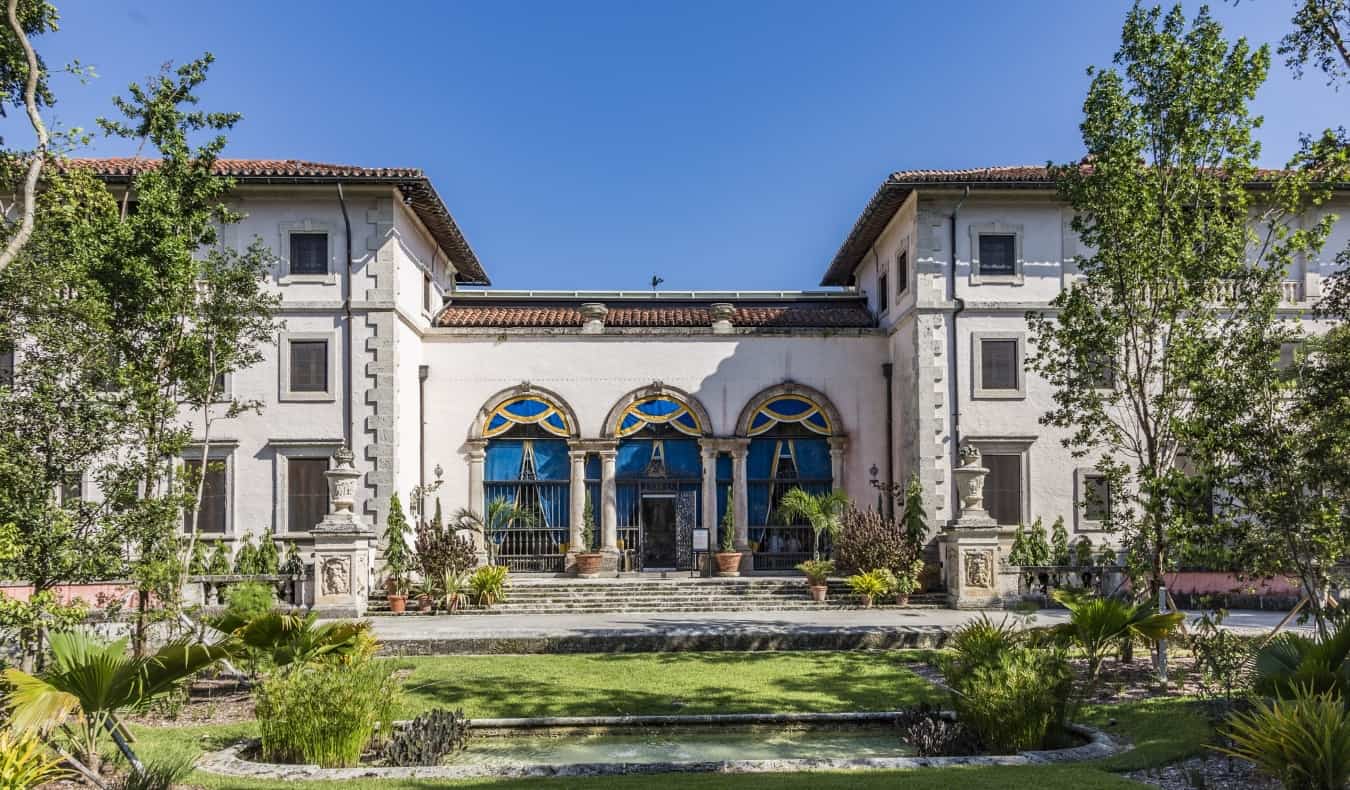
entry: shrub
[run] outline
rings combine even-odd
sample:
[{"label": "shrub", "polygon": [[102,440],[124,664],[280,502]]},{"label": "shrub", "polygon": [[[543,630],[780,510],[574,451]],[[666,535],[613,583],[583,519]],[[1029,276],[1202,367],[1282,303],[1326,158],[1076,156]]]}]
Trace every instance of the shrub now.
[{"label": "shrub", "polygon": [[229,634],[244,656],[252,660],[256,666],[282,667],[298,663],[361,663],[373,656],[378,648],[370,621],[339,621],[317,625],[317,613],[311,612],[304,615],[269,611],[244,620],[230,613],[210,620],[212,627]]},{"label": "shrub", "polygon": [[984,750],[977,735],[963,723],[943,715],[926,703],[917,707],[902,711],[896,718],[896,723],[901,739],[914,749],[919,757],[941,756],[962,756],[978,754]]},{"label": "shrub", "polygon": [[953,703],[959,721],[963,723],[994,753],[1010,753],[1042,746],[1052,725],[1063,725],[1072,687],[1072,672],[1063,651],[1017,647],[1001,652],[993,659],[964,667],[955,683],[948,679],[953,691]]},{"label": "shrub", "polygon": [[349,665],[327,664],[298,665],[290,670],[277,673],[262,683],[256,695],[255,711],[259,725],[262,759],[272,762],[314,764],[326,767],[351,767],[356,765],[379,727],[387,731],[400,688],[392,676],[392,664],[378,660],[367,660]]},{"label": "shrub", "polygon": [[296,576],[301,576],[305,574],[305,564],[300,554],[298,545],[293,541],[288,542],[284,561],[279,568],[280,573]]},{"label": "shrub", "polygon": [[986,614],[981,614],[979,618],[969,621],[955,630],[950,637],[945,646],[952,653],[942,668],[948,684],[958,683],[967,668],[995,660],[999,655],[1021,645],[1024,637],[1006,617],[996,625]]},{"label": "shrub", "polygon": [[835,563],[828,560],[806,560],[795,567],[806,576],[809,586],[823,586],[828,582],[828,577],[835,572]]},{"label": "shrub", "polygon": [[409,574],[413,567],[414,559],[410,554],[408,543],[410,531],[398,494],[396,493],[390,497],[389,510],[386,520],[386,528],[383,536],[385,569],[388,576],[395,584],[395,594],[405,594],[409,579]]},{"label": "shrub", "polygon": [[474,571],[469,580],[469,585],[476,603],[483,606],[489,606],[505,598],[505,585],[508,575],[508,569],[503,566],[483,566]]},{"label": "shrub", "polygon": [[833,543],[832,556],[841,572],[860,573],[871,569],[884,568],[894,571],[907,567],[915,555],[915,550],[908,544],[902,523],[886,518],[880,513],[850,507],[843,513],[840,533]]},{"label": "shrub", "polygon": [[1288,633],[1281,634],[1257,653],[1255,661],[1256,689],[1260,694],[1289,698],[1299,689],[1305,688],[1314,693],[1331,693],[1341,700],[1346,699],[1350,681],[1350,620],[1342,620],[1337,629],[1325,640],[1320,642],[1298,634]]},{"label": "shrub", "polygon": [[215,540],[213,546],[211,556],[206,569],[206,574],[211,575],[228,575],[231,571],[231,560],[229,551],[224,542],[220,540]]},{"label": "shrub", "polygon": [[1051,554],[1042,520],[1038,517],[1029,528],[1019,523],[1009,555],[1009,563],[1018,566],[1043,566],[1049,564]]},{"label": "shrub", "polygon": [[1079,646],[1086,655],[1088,665],[1087,678],[1089,685],[1095,683],[1108,649],[1137,636],[1152,641],[1164,639],[1185,619],[1182,612],[1158,613],[1148,606],[1127,603],[1115,598],[1079,594],[1066,590],[1058,590],[1053,595],[1054,599],[1070,610],[1070,621],[1054,627],[1051,632],[1065,641]]},{"label": "shrub", "polygon": [[226,614],[241,621],[247,621],[272,611],[277,605],[276,591],[271,584],[250,581],[231,585],[225,590]]},{"label": "shrub", "polygon": [[241,575],[257,575],[262,572],[259,561],[258,550],[254,544],[251,534],[246,534],[236,550],[233,573]]},{"label": "shrub", "polygon": [[262,537],[257,552],[257,566],[260,574],[277,574],[280,564],[280,558],[273,531],[269,528]]},{"label": "shrub", "polygon": [[424,580],[441,580],[447,573],[467,571],[476,565],[477,559],[472,542],[459,536],[454,529],[436,520],[423,524],[417,529],[414,541],[417,564]]},{"label": "shrub", "polygon": [[1250,761],[1263,770],[1277,777],[1286,788],[1302,790],[1343,790],[1350,779],[1350,715],[1341,699],[1330,693],[1316,693],[1301,687],[1289,700],[1256,701],[1250,713],[1235,714],[1228,719],[1228,735],[1233,744],[1232,748],[1215,747],[1221,751]]},{"label": "shrub", "polygon": [[199,536],[193,541],[189,564],[189,574],[194,576],[207,574],[209,565],[208,551],[205,543]]},{"label": "shrub", "polygon": [[432,710],[418,716],[405,726],[395,730],[385,745],[383,752],[385,759],[393,766],[433,766],[439,764],[446,756],[465,749],[469,738],[469,722],[461,710]]},{"label": "shrub", "polygon": [[1189,636],[1189,646],[1195,658],[1198,686],[1202,696],[1212,699],[1220,699],[1229,705],[1249,688],[1252,682],[1253,649],[1250,639],[1221,626],[1228,613],[1220,610],[1212,614],[1206,613],[1198,620]]},{"label": "shrub", "polygon": [[908,568],[896,573],[893,591],[901,595],[909,595],[916,591],[920,588],[920,578],[925,568],[925,562],[920,558],[915,558]]},{"label": "shrub", "polygon": [[441,605],[449,611],[454,611],[466,605],[469,597],[466,591],[470,589],[470,574],[464,571],[446,570],[438,589]]},{"label": "shrub", "polygon": [[873,599],[883,596],[893,588],[895,576],[885,569],[874,569],[866,572],[851,575],[847,580],[850,588],[855,594],[867,599]]},{"label": "shrub", "polygon": [[0,730],[0,788],[7,790],[24,790],[60,780],[69,775],[62,767],[62,760],[54,754],[33,734],[17,734],[5,728]]},{"label": "shrub", "polygon": [[188,755],[147,760],[143,764],[142,771],[133,770],[114,786],[119,790],[168,790],[182,783],[193,770],[195,765],[195,758]]},{"label": "shrub", "polygon": [[1068,540],[1068,534],[1063,517],[1059,515],[1053,523],[1050,548],[1050,558],[1053,565],[1066,566],[1070,564],[1070,552]]},{"label": "shrub", "polygon": [[1074,564],[1080,567],[1087,567],[1093,565],[1094,560],[1093,553],[1093,544],[1089,536],[1083,536],[1074,545],[1073,551],[1074,555]]}]

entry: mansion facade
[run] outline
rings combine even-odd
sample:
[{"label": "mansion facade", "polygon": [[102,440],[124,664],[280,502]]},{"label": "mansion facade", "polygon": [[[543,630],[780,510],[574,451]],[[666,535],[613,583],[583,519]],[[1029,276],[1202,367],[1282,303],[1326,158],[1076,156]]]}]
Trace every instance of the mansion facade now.
[{"label": "mansion facade", "polygon": [[[246,219],[225,229],[221,243],[242,248],[259,236],[278,257],[271,285],[281,296],[282,328],[262,364],[226,377],[231,396],[265,402],[264,410],[217,423],[200,526],[207,537],[231,541],[269,531],[304,545],[328,506],[324,475],[337,448],[349,444],[361,470],[360,509],[380,532],[394,494],[425,518],[438,500],[447,517],[463,507],[488,517],[503,501],[535,515],[497,534],[493,557],[517,571],[562,572],[580,545],[587,516],[594,522],[593,544],[610,557],[611,569],[686,568],[728,528],[752,571],[788,570],[811,553],[810,528],[784,523],[774,509],[788,489],[843,490],[859,505],[878,506],[886,486],[919,477],[933,533],[954,517],[957,446],[968,442],[983,454],[986,508],[1002,527],[1063,516],[1072,540],[1102,541],[1103,482],[1090,458],[1075,458],[1061,445],[1062,433],[1038,423],[1052,402],[1050,387],[1026,370],[1028,310],[1042,309],[1075,275],[1076,238],[1044,167],[895,172],[877,189],[813,292],[547,292],[486,290],[488,276],[431,183],[419,170],[350,167],[289,160],[221,160],[217,167],[237,181],[232,204]],[[1283,310],[1293,317],[1311,307],[1333,265],[1330,257],[1297,261],[1286,284]],[[144,165],[132,160],[82,160],[118,189]],[[1347,231],[1339,226],[1327,249],[1343,249]]]}]

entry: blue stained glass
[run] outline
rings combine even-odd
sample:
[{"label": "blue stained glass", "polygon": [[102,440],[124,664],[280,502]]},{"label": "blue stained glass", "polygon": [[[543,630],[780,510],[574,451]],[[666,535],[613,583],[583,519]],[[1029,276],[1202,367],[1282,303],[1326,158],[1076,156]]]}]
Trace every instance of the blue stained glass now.
[{"label": "blue stained glass", "polygon": [[636,406],[635,410],[643,414],[651,416],[665,416],[673,413],[683,408],[681,404],[669,399],[659,399],[641,403]]},{"label": "blue stained glass", "polygon": [[626,414],[623,419],[620,426],[621,430],[626,431],[642,423],[640,419],[632,414]]},{"label": "blue stained glass", "polygon": [[513,415],[520,417],[531,417],[536,416],[548,410],[551,407],[543,401],[532,399],[513,402],[503,409]]},{"label": "blue stained glass", "polygon": [[778,413],[789,416],[793,416],[801,414],[813,408],[812,404],[797,398],[781,398],[773,401],[769,404],[769,408]]},{"label": "blue stained glass", "polygon": [[488,430],[491,431],[499,429],[509,422],[499,414],[494,414],[490,419],[488,425]]},{"label": "blue stained glass", "polygon": [[821,413],[817,412],[806,419],[805,422],[823,429],[828,429],[828,424],[825,418]]},{"label": "blue stained glass", "polygon": [[764,425],[770,421],[769,417],[761,412],[757,412],[752,419],[750,428],[757,428]]},{"label": "blue stained glass", "polygon": [[560,414],[555,413],[545,418],[544,422],[553,428],[564,431],[566,430],[566,426]]},{"label": "blue stained glass", "polygon": [[681,415],[674,420],[675,422],[693,429],[697,429],[697,424],[693,417],[689,412]]}]

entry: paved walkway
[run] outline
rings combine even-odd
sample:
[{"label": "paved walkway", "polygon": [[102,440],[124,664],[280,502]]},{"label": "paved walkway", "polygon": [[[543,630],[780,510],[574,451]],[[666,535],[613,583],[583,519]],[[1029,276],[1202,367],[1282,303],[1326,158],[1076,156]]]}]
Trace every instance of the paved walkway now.
[{"label": "paved walkway", "polygon": [[[584,652],[607,649],[654,650],[667,643],[670,649],[782,649],[794,647],[880,647],[931,644],[939,636],[983,613],[945,609],[774,611],[725,613],[643,613],[552,615],[426,615],[372,618],[377,638],[403,653],[512,652]],[[1275,626],[1283,616],[1282,612],[1233,611],[1227,625],[1243,631],[1266,631]],[[1063,622],[1068,614],[1063,610],[1044,610],[1037,613],[1031,623],[1041,625]],[[986,614],[997,621],[1009,613],[992,610]]]}]

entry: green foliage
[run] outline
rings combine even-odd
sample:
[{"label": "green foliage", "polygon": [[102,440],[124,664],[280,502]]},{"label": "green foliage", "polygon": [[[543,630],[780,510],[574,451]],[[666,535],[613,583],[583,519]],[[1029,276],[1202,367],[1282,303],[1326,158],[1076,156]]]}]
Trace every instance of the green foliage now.
[{"label": "green foliage", "polygon": [[369,621],[340,621],[316,625],[317,613],[292,614],[272,610],[253,614],[246,617],[232,611],[211,620],[212,627],[230,635],[233,649],[250,653],[258,666],[269,668],[287,667],[293,664],[322,663],[347,663],[360,662],[372,656],[378,647]]},{"label": "green foliage", "polygon": [[69,604],[62,604],[52,591],[46,590],[29,595],[27,600],[13,599],[0,593],[0,634],[4,635],[6,641],[25,647],[25,652],[36,653],[40,643],[40,636],[43,631],[66,631],[74,628],[84,621],[89,612],[88,606],[78,599]]},{"label": "green foliage", "polygon": [[1292,790],[1343,790],[1350,781],[1350,714],[1341,698],[1329,693],[1317,693],[1305,688],[1298,688],[1290,699],[1258,700],[1250,712],[1233,714],[1228,721],[1227,734],[1233,744],[1232,748],[1217,747],[1220,751],[1250,761],[1268,773],[1278,778],[1285,788]]},{"label": "green foliage", "polygon": [[1070,611],[1070,622],[1051,627],[1051,632],[1060,638],[1077,646],[1085,653],[1088,664],[1087,680],[1090,685],[1096,682],[1103,661],[1109,649],[1125,640],[1139,637],[1153,641],[1167,638],[1184,619],[1182,612],[1158,613],[1149,607],[1128,603],[1116,598],[1080,594],[1067,590],[1056,590],[1051,597]]},{"label": "green foliage", "polygon": [[203,575],[207,573],[209,565],[208,552],[205,542],[198,535],[192,543],[192,548],[190,556],[188,573],[191,575]]},{"label": "green foliage", "polygon": [[594,548],[596,526],[593,503],[589,491],[586,492],[584,501],[582,519],[581,546],[573,547],[575,551],[584,552],[589,552]]},{"label": "green foliage", "polygon": [[295,576],[300,576],[305,574],[305,564],[301,556],[297,543],[294,541],[288,541],[284,560],[279,569],[280,573]]},{"label": "green foliage", "polygon": [[885,569],[875,569],[849,576],[846,581],[854,594],[869,600],[886,595],[894,586],[895,579],[893,574]]},{"label": "green foliage", "polygon": [[1059,515],[1053,523],[1051,531],[1051,565],[1068,566],[1071,560],[1068,535],[1063,517]]},{"label": "green foliage", "polygon": [[298,665],[291,670],[275,673],[261,684],[256,695],[255,712],[258,719],[262,759],[269,762],[315,764],[325,767],[351,767],[356,765],[378,729],[388,731],[394,706],[398,704],[399,685],[393,676],[393,664],[378,660],[368,660],[350,665],[320,664]]},{"label": "green foliage", "polygon": [[1082,536],[1073,546],[1074,564],[1080,567],[1087,567],[1094,565],[1093,544],[1089,536]]},{"label": "green foliage", "polygon": [[1350,684],[1350,619],[1343,619],[1336,630],[1324,639],[1314,639],[1290,632],[1282,633],[1257,652],[1255,660],[1255,688],[1261,694],[1291,699],[1301,688],[1317,694],[1329,693],[1346,700]]},{"label": "green foliage", "polygon": [[225,589],[226,616],[237,620],[246,621],[273,611],[277,604],[277,595],[274,587],[268,583],[246,581],[231,585]]},{"label": "green foliage", "polygon": [[1038,517],[1029,529],[1019,522],[1009,556],[1009,563],[1016,566],[1044,566],[1050,564],[1051,554],[1042,519]]},{"label": "green foliage", "polygon": [[78,758],[95,769],[112,719],[125,710],[141,710],[160,697],[177,691],[183,682],[229,655],[227,647],[179,642],[170,643],[149,656],[138,658],[128,655],[126,639],[104,644],[82,631],[54,632],[50,636],[52,663],[35,676],[12,668],[3,674],[10,688],[4,702],[10,717],[10,727],[17,732],[49,733],[58,726],[69,731]]},{"label": "green foliage", "polygon": [[439,518],[418,527],[414,542],[416,562],[424,580],[439,581],[448,573],[463,572],[477,564],[477,555],[471,541],[460,537],[455,529],[446,527]]},{"label": "green foliage", "polygon": [[828,577],[835,572],[835,562],[827,560],[807,560],[794,567],[806,576],[809,586],[823,586],[828,582]]},{"label": "green foliage", "polygon": [[989,750],[999,754],[1010,753],[1042,746],[1052,725],[1063,725],[1072,689],[1072,673],[1067,659],[1062,651],[1022,647],[1000,649],[982,660],[966,663],[946,678],[953,691],[953,704],[958,720],[976,734]]},{"label": "green foliage", "polygon": [[504,566],[496,566],[490,565],[477,568],[471,575],[469,579],[469,586],[472,591],[475,602],[481,606],[490,606],[505,598],[505,585],[508,575],[508,569]]},{"label": "green foliage", "polygon": [[906,535],[904,523],[889,519],[880,512],[849,507],[843,514],[841,533],[833,540],[832,555],[841,570],[859,572],[876,568],[883,568],[899,573],[908,567],[917,555],[918,550]]},{"label": "green foliage", "polygon": [[468,571],[456,570],[447,570],[443,576],[438,591],[441,605],[448,611],[456,611],[468,603],[469,596],[471,575]]},{"label": "green foliage", "polygon": [[280,559],[273,530],[269,526],[260,541],[257,553],[257,561],[260,573],[270,575],[277,574],[280,564]]},{"label": "green foliage", "polygon": [[461,710],[451,710],[438,709],[421,714],[405,725],[396,729],[384,746],[383,753],[388,764],[399,766],[432,766],[440,764],[445,757],[465,749],[470,736],[469,723]]},{"label": "green foliage", "polygon": [[1229,705],[1250,688],[1253,681],[1254,648],[1251,639],[1221,626],[1228,613],[1220,610],[1213,613],[1207,612],[1200,617],[1188,635],[1188,644],[1195,659],[1198,686],[1201,694],[1207,698],[1218,699]]},{"label": "green foliage", "polygon": [[385,546],[384,551],[385,570],[389,578],[405,589],[414,563],[408,543],[411,537],[411,532],[398,495],[394,493],[391,497],[383,538]]},{"label": "green foliage", "polygon": [[777,513],[787,524],[795,520],[805,520],[810,526],[813,533],[813,559],[821,559],[821,537],[828,534],[832,540],[839,537],[842,527],[842,517],[846,509],[850,508],[850,501],[844,491],[836,490],[820,494],[813,494],[795,486],[785,494],[779,503]]},{"label": "green foliage", "polygon": [[946,643],[946,647],[952,654],[951,658],[943,662],[943,673],[949,684],[961,682],[966,671],[975,666],[993,661],[997,656],[1022,645],[1026,641],[1007,616],[996,625],[984,612],[978,618],[969,621],[956,629]]},{"label": "green foliage", "polygon": [[905,490],[901,523],[905,542],[915,556],[919,554],[927,540],[928,532],[927,517],[924,507],[923,498],[924,490],[917,474],[912,474],[907,482]]},{"label": "green foliage", "polygon": [[183,755],[173,755],[160,759],[146,760],[141,771],[131,770],[115,787],[119,790],[172,790],[183,783],[195,768],[195,761],[192,757]]},{"label": "green foliage", "polygon": [[[515,525],[528,527],[536,525],[540,518],[534,510],[519,507],[512,501],[505,498],[497,498],[488,503],[486,514],[479,514],[465,507],[455,512],[452,522],[456,531],[468,530],[478,532],[484,536],[490,556],[494,556],[500,542],[504,537],[505,531]],[[439,499],[437,514],[439,519]]]},{"label": "green foliage", "polygon": [[0,731],[0,790],[28,790],[67,778],[70,773],[62,768],[62,759],[54,754],[40,739],[30,734],[17,734],[5,729]]},{"label": "green foliage", "polygon": [[229,550],[223,540],[215,540],[213,544],[210,560],[205,571],[209,575],[226,575],[230,574],[232,566]]},{"label": "green foliage", "polygon": [[922,558],[915,558],[909,567],[894,575],[895,579],[892,591],[900,595],[909,595],[920,589],[920,579],[926,565]]},{"label": "green foliage", "polygon": [[238,575],[252,576],[262,574],[262,568],[257,547],[253,541],[252,535],[246,533],[238,544],[235,555],[233,572]]}]

